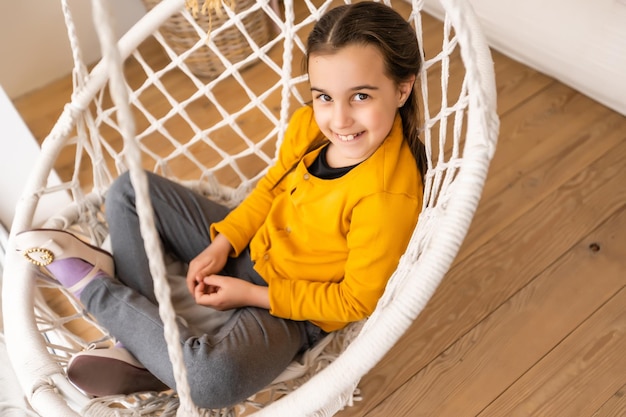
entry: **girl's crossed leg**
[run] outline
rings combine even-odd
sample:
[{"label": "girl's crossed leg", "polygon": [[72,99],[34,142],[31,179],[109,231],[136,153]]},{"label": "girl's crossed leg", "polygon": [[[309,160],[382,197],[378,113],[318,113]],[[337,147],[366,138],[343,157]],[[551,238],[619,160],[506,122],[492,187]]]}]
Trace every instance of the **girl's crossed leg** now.
[{"label": "girl's crossed leg", "polygon": [[[245,307],[237,310],[215,334],[194,334],[184,325],[178,325],[192,397],[197,406],[205,408],[220,408],[238,403],[272,382],[287,366],[299,352],[314,343],[322,332],[319,328],[307,322],[299,322],[277,318],[264,309]],[[127,173],[114,182],[108,193],[106,212],[109,224],[117,277],[92,280],[81,293],[81,299],[89,312],[119,340],[146,368],[169,386],[175,389],[175,383],[147,260],[139,228],[139,222],[135,206],[135,195]],[[148,174],[150,195],[155,215],[155,224],[164,249],[182,261],[187,263],[210,244],[209,225],[222,219],[230,210],[193,192],[185,187],[153,174]],[[261,285],[265,283],[254,270],[247,251],[238,258],[231,258],[226,266],[227,274]]]}]

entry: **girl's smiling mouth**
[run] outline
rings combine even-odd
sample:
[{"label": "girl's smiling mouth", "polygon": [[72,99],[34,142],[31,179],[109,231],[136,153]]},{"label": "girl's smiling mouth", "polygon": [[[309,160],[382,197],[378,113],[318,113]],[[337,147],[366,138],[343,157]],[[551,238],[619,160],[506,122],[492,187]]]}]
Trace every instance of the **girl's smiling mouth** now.
[{"label": "girl's smiling mouth", "polygon": [[337,138],[342,141],[345,142],[349,142],[361,136],[364,132],[358,132],[360,133],[346,135],[336,134]]}]

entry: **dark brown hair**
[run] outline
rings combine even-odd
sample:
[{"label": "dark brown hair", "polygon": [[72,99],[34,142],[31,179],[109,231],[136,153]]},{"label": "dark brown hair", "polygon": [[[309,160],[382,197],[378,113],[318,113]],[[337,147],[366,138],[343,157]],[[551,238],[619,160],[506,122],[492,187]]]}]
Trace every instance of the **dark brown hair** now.
[{"label": "dark brown hair", "polygon": [[[390,7],[380,3],[367,1],[348,5],[339,6],[326,12],[314,27],[308,38],[307,45],[307,56],[304,62],[306,72],[311,54],[331,54],[344,47],[355,44],[376,46],[383,57],[387,76],[398,84],[407,80],[413,75],[418,76],[422,63],[421,55],[415,31],[402,16]],[[423,179],[427,166],[425,148],[419,137],[420,122],[417,93],[415,87],[400,110],[404,135],[414,155],[419,170]]]},{"label": "dark brown hair", "polygon": [[[384,60],[386,75],[397,84],[407,81],[413,76],[417,77],[422,64],[422,60],[416,34],[413,28],[401,15],[391,8],[383,4],[370,1],[340,6],[327,11],[315,25],[308,37],[307,44],[307,54],[304,60],[304,70],[308,73],[309,57],[313,54],[332,54],[347,46],[354,45],[374,45],[380,52]],[[403,134],[410,147],[423,180],[425,176],[427,165],[425,147],[419,137],[420,120],[417,94],[414,86],[408,98],[399,110],[402,121]],[[324,145],[328,140],[322,136],[312,142],[305,153],[307,153]]]}]

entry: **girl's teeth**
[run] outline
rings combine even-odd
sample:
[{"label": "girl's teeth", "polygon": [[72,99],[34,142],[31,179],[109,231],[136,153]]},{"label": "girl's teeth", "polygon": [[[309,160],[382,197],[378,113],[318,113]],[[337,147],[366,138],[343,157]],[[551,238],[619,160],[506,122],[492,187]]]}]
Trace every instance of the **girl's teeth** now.
[{"label": "girl's teeth", "polygon": [[351,134],[352,135],[343,136],[345,135],[339,135],[339,138],[343,141],[349,141],[353,140],[355,136]]}]

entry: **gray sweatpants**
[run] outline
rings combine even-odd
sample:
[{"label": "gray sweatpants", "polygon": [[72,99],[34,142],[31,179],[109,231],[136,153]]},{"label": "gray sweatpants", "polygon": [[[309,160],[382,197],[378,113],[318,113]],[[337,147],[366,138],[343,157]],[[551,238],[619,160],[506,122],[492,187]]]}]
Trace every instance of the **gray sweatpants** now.
[{"label": "gray sweatpants", "polygon": [[[314,344],[323,334],[320,328],[310,323],[277,318],[260,308],[247,307],[238,309],[215,334],[195,334],[183,324],[179,325],[180,337],[192,397],[196,405],[203,408],[220,408],[238,403],[272,382],[300,352]],[[106,200],[106,215],[109,226],[117,277],[93,280],[82,292],[81,299],[87,310],[151,372],[169,386],[175,389],[175,382],[159,315],[135,206],[135,195],[128,174],[123,174],[109,189]],[[180,185],[154,174],[148,174],[151,199],[155,215],[156,227],[164,250],[186,264],[210,244],[209,225],[224,218],[229,210]],[[229,259],[223,274],[237,277],[259,285],[266,285],[264,280],[254,271],[249,252],[245,251],[240,257]]]}]

